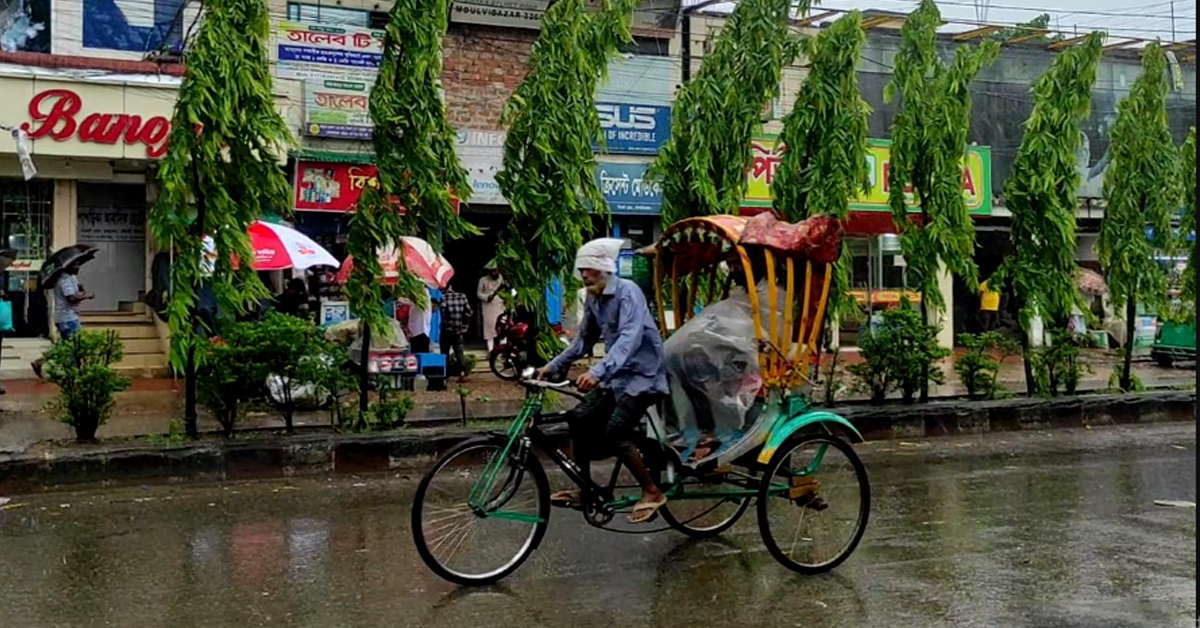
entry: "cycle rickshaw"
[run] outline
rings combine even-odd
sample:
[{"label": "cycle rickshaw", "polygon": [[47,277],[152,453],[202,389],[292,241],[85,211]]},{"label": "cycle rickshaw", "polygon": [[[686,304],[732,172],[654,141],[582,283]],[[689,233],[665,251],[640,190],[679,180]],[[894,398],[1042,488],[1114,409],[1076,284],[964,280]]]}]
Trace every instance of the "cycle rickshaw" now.
[{"label": "cycle rickshaw", "polygon": [[[757,362],[754,404],[741,425],[727,432],[726,442],[696,461],[687,457],[696,435],[666,424],[663,408],[650,410],[641,452],[669,501],[658,513],[669,528],[698,539],[718,535],[733,526],[754,501],[761,536],[771,554],[786,567],[806,575],[832,570],[852,554],[866,529],[871,495],[865,468],[849,444],[863,438],[845,418],[813,408],[805,393],[821,333],[840,237],[838,221],[824,216],[789,225],[766,213],[752,217],[714,216],[685,219],[667,228],[657,244],[638,253],[653,257],[657,316],[662,334],[684,329],[691,318],[705,315],[698,305],[730,298],[732,270],[743,273],[753,336],[749,341]],[[468,440],[450,449],[422,479],[415,497],[412,518],[414,538],[422,559],[439,577],[463,585],[491,584],[511,574],[536,550],[547,529],[551,511],[549,482],[537,452],[555,463],[584,494],[583,516],[590,525],[611,530],[615,514],[629,510],[640,498],[635,484],[621,484],[621,465],[618,461],[606,486],[584,476],[544,429],[564,421],[562,414],[542,414],[549,393],[573,395],[570,384],[521,379],[528,392],[524,406],[504,434],[494,433]]]}]

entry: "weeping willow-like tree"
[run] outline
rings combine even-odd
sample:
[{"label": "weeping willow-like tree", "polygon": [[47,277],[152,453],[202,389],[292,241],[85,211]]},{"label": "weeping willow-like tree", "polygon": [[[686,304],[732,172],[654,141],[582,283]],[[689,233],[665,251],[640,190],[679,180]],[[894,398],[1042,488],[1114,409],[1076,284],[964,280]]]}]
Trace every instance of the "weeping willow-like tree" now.
[{"label": "weeping willow-like tree", "polygon": [[[204,20],[186,56],[186,72],[172,119],[168,150],[159,167],[160,196],[147,221],[157,245],[175,249],[169,310],[172,367],[186,373],[185,419],[188,435],[197,437],[196,413],[195,358],[199,335],[198,294],[204,281],[210,281],[219,305],[225,312],[242,312],[268,294],[249,263],[235,265],[234,260],[254,260],[246,229],[266,211],[286,209],[291,198],[287,178],[276,159],[292,140],[286,123],[277,112],[271,93],[271,75],[267,46],[270,29],[268,6],[263,0],[213,0],[205,5]],[[204,236],[211,236],[216,254],[210,265],[205,262]]]},{"label": "weeping willow-like tree", "polygon": [[629,24],[637,0],[604,0],[598,11],[589,11],[587,0],[559,0],[548,9],[542,20],[540,34],[531,51],[528,74],[507,102],[500,121],[508,127],[502,169],[495,178],[512,209],[512,218],[494,259],[508,286],[516,291],[515,306],[536,314],[540,332],[538,346],[544,358],[555,351],[558,343],[548,324],[545,290],[557,280],[572,282],[573,257],[592,227],[590,210],[605,212],[607,207],[595,180],[594,141],[601,137],[602,130],[595,104],[596,88],[621,43],[630,41]]},{"label": "weeping willow-like tree", "polygon": [[[662,217],[664,226],[690,216],[722,214],[737,214],[747,186],[746,172],[753,162],[751,139],[760,126],[765,107],[778,93],[783,68],[795,59],[799,51],[798,40],[789,33],[788,26],[793,0],[740,0],[725,23],[711,51],[706,54],[697,76],[678,91],[673,109],[671,138],[662,148],[652,171],[662,179],[663,196]],[[799,11],[806,14],[810,1],[800,0]]]},{"label": "weeping willow-like tree", "polygon": [[1182,311],[1187,322],[1196,323],[1196,257],[1196,242],[1188,242],[1188,236],[1196,232],[1196,186],[1197,182],[1196,161],[1196,128],[1193,126],[1181,149],[1182,176],[1184,192],[1184,202],[1178,235],[1182,238],[1181,245],[1187,249],[1187,263],[1181,288]]},{"label": "weeping willow-like tree", "polygon": [[[448,25],[449,0],[398,0],[391,9],[383,41],[383,57],[369,103],[379,187],[365,189],[350,223],[346,247],[354,262],[347,288],[351,308],[363,323],[362,387],[359,408],[366,410],[367,359],[365,353],[373,329],[384,329],[387,324],[380,283],[383,273],[378,256],[379,250],[399,246],[402,235],[420,236],[439,250],[443,239],[458,239],[477,230],[455,213],[451,191],[466,199],[471,191],[466,172],[455,153],[456,134],[446,118],[445,106],[441,96],[442,44]],[[401,254],[401,272],[393,294],[423,306],[428,296],[422,283],[404,268]]]},{"label": "weeping willow-like tree", "polygon": [[1007,256],[988,284],[995,289],[1008,288],[1020,308],[1019,319],[1022,330],[1026,381],[1029,394],[1035,394],[1037,385],[1030,359],[1030,327],[1034,318],[1039,316],[1050,324],[1063,320],[1080,299],[1076,281],[1076,214],[1080,176],[1075,164],[1075,154],[1083,138],[1081,127],[1091,111],[1091,93],[1103,48],[1103,34],[1095,31],[1080,43],[1061,52],[1034,87],[1035,104],[1025,127],[1025,133],[1004,188],[1005,205],[1011,213],[1011,239],[1013,252]]},{"label": "weeping willow-like tree", "polygon": [[[775,212],[792,222],[830,213],[840,219],[850,218],[850,200],[869,189],[869,171],[866,159],[870,107],[860,96],[857,80],[857,64],[866,39],[860,11],[852,11],[812,38],[802,41],[802,53],[811,66],[792,109],[784,119],[779,141],[786,147],[772,184],[773,205]],[[832,319],[851,314],[857,307],[849,295],[848,259],[844,244],[831,288],[829,310]]]},{"label": "weeping willow-like tree", "polygon": [[[938,56],[937,31],[943,21],[934,0],[922,0],[918,8],[908,16],[902,29],[900,46],[895,61],[894,76],[885,90],[885,100],[899,99],[899,108],[891,130],[892,139],[889,178],[889,201],[909,272],[917,280],[923,318],[928,322],[931,309],[943,314],[946,304],[937,281],[941,263],[962,279],[970,291],[978,291],[978,270],[975,260],[975,229],[963,196],[963,165],[967,154],[972,100],[969,87],[979,73],[999,55],[999,43],[986,42],[977,47],[959,46],[951,64],[947,65]],[[920,212],[921,224],[914,224],[909,214],[909,185]],[[929,377],[922,378],[921,401],[928,399]]]},{"label": "weeping willow-like tree", "polygon": [[[1180,154],[1171,135],[1165,100],[1170,87],[1166,55],[1158,43],[1150,43],[1142,52],[1142,71],[1128,95],[1119,103],[1117,119],[1111,133],[1111,162],[1105,173],[1103,192],[1107,202],[1097,244],[1098,257],[1114,302],[1125,306],[1126,343],[1118,384],[1123,391],[1133,389],[1132,352],[1138,303],[1153,308],[1165,306],[1167,291],[1167,275],[1156,259],[1157,254],[1171,247],[1171,220],[1181,201]],[[1147,237],[1147,226],[1154,230],[1153,240]]]}]

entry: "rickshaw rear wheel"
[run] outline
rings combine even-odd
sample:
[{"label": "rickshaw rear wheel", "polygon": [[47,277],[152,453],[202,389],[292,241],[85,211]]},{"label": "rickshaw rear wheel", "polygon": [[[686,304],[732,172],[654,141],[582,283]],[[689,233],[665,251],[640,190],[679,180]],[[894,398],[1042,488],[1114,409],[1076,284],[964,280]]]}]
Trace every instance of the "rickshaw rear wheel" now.
[{"label": "rickshaw rear wheel", "polygon": [[[769,463],[761,484],[757,504],[758,524],[763,541],[774,558],[789,569],[807,575],[828,572],[843,563],[854,551],[865,533],[870,511],[870,487],[865,467],[850,445],[835,436],[819,434],[792,437],[776,450]],[[833,533],[831,522],[844,524],[842,533]],[[832,539],[817,538],[822,528]],[[807,520],[814,524],[811,531],[804,526]],[[794,518],[798,522],[793,526],[786,522]],[[828,552],[818,556],[819,551],[827,548]]]},{"label": "rickshaw rear wheel", "polygon": [[727,498],[704,500],[674,499],[660,510],[663,520],[674,529],[691,538],[698,539],[707,539],[716,537],[732,528],[747,511],[753,498],[749,497],[733,497]]}]

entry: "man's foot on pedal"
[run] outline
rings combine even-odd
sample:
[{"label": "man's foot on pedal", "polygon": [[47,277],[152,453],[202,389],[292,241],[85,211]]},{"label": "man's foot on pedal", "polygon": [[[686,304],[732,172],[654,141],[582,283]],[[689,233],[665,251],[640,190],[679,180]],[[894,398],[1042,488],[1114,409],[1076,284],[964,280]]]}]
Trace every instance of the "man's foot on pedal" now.
[{"label": "man's foot on pedal", "polygon": [[551,505],[555,507],[573,509],[577,510],[582,509],[583,503],[582,497],[580,491],[576,490],[564,490],[553,494],[550,499]]}]

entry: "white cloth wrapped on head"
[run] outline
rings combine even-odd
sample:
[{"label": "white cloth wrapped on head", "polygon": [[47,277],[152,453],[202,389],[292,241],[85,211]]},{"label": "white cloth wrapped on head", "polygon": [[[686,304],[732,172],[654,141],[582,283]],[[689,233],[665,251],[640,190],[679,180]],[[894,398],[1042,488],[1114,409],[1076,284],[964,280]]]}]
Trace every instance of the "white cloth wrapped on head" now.
[{"label": "white cloth wrapped on head", "polygon": [[574,266],[577,277],[582,270],[592,270],[609,273],[617,273],[617,260],[624,245],[624,240],[616,238],[599,238],[586,243],[578,250]]}]

